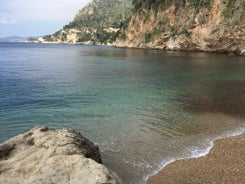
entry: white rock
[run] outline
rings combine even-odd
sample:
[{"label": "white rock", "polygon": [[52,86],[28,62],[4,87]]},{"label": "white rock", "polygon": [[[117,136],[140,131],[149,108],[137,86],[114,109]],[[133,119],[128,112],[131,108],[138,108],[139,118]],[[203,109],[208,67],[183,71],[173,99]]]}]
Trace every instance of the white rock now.
[{"label": "white rock", "polygon": [[82,136],[79,132],[69,129],[64,129],[56,131],[52,131],[45,127],[37,127],[23,134],[21,134],[7,141],[0,145],[0,184],[7,184],[100,184],[104,183],[111,184],[120,183],[116,176],[109,171],[106,167],[101,164],[101,159],[98,147]]}]

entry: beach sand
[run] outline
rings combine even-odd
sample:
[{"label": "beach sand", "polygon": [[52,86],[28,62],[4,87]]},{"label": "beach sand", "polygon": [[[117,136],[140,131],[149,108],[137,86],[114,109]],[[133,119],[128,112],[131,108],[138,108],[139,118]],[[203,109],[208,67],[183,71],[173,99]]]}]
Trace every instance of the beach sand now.
[{"label": "beach sand", "polygon": [[149,178],[146,184],[215,184],[245,184],[245,133],[241,134],[242,135],[221,139],[219,139],[214,142],[214,146],[211,150],[206,156],[195,158],[180,160],[174,162],[168,165],[161,171],[157,174]]}]

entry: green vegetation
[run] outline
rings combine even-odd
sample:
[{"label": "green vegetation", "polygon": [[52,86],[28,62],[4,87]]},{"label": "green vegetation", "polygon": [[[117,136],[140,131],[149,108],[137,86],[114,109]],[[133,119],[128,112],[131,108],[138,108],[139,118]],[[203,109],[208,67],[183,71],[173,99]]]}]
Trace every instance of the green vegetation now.
[{"label": "green vegetation", "polygon": [[229,18],[232,17],[233,13],[234,15],[235,9],[235,4],[234,0],[225,0],[224,3],[226,4],[224,12],[224,16],[225,18]]},{"label": "green vegetation", "polygon": [[124,26],[126,27],[125,22],[127,22],[131,16],[132,0],[95,0],[87,6],[79,11],[75,18],[69,25],[65,26],[65,29],[69,29],[73,28],[78,29],[85,27],[87,28],[97,30],[89,33],[79,35],[79,42],[85,41],[89,41],[89,40],[106,44],[107,43],[111,43],[115,40],[118,35],[118,31],[111,31],[109,32],[105,29],[111,28],[118,29]]},{"label": "green vegetation", "polygon": [[115,41],[116,37],[118,36],[118,32],[108,32],[104,30],[98,30],[96,33],[96,37],[99,42],[102,43],[106,44],[107,43],[113,43],[111,42]]},{"label": "green vegetation", "polygon": [[232,26],[234,26],[240,23],[245,23],[245,0],[223,0],[223,2],[225,6],[223,13],[224,19],[225,22],[229,22]]},{"label": "green vegetation", "polygon": [[81,32],[77,34],[78,38],[77,42],[81,42],[88,41],[92,40],[92,34],[90,33],[85,32]]},{"label": "green vegetation", "polygon": [[52,35],[47,35],[42,38],[45,40],[51,42],[53,41]]},{"label": "green vegetation", "polygon": [[161,34],[161,31],[157,28],[156,27],[153,31],[153,33],[156,37],[157,36]]},{"label": "green vegetation", "polygon": [[228,23],[234,27],[238,24],[245,23],[245,0],[223,0],[223,2],[225,6],[223,13],[224,20],[226,23],[230,22]]},{"label": "green vegetation", "polygon": [[152,33],[145,33],[144,37],[144,41],[145,43],[149,43],[152,39],[153,36]]},{"label": "green vegetation", "polygon": [[[81,42],[90,41],[104,43],[109,43],[114,41],[118,35],[118,31],[120,28],[127,27],[127,23],[132,15],[132,0],[93,0],[88,5],[81,9],[75,17],[73,21],[63,27],[63,30],[58,31],[52,35],[48,35],[43,37],[46,41],[53,41],[57,40],[66,41],[68,36],[72,31],[70,30],[75,29],[76,31],[77,38],[76,42]],[[112,27],[115,30],[107,30]]]},{"label": "green vegetation", "polygon": [[171,28],[171,37],[177,37],[181,35],[185,36],[186,37],[190,37],[191,36],[191,32],[190,32],[184,27],[180,27],[176,25],[172,27]]},{"label": "green vegetation", "polygon": [[68,29],[71,25],[72,28],[88,27],[98,29],[111,27],[115,28],[119,28],[122,22],[126,20],[131,16],[132,0],[93,0],[89,5],[79,11],[74,20],[68,25],[67,24]]},{"label": "green vegetation", "polygon": [[191,0],[190,3],[191,6],[195,8],[203,8],[210,9],[211,8],[211,4],[212,0]]},{"label": "green vegetation", "polygon": [[190,37],[191,36],[191,32],[190,32],[185,28],[184,28],[178,32],[179,35],[183,35],[187,37]]},{"label": "green vegetation", "polygon": [[65,26],[64,25],[64,29],[68,29],[86,27],[97,29],[103,29],[111,27],[116,28],[120,28],[121,23],[122,23],[128,19],[131,15],[131,11],[132,5],[131,0],[93,0],[92,2],[82,9],[79,12],[71,23]]},{"label": "green vegetation", "polygon": [[158,9],[164,10],[174,3],[177,7],[183,7],[187,5],[189,3],[190,6],[195,8],[197,9],[204,8],[208,8],[208,10],[211,6],[211,4],[212,0],[133,0],[132,2],[134,7],[134,11],[140,11],[144,9],[148,9],[146,10],[152,9],[156,11],[160,10]]}]

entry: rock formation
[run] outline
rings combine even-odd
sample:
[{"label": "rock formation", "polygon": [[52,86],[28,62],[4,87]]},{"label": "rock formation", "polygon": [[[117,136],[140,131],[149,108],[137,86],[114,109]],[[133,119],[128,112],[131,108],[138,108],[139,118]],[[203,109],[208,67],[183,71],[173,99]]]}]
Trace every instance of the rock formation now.
[{"label": "rock formation", "polygon": [[128,24],[121,30],[121,34],[116,43],[116,46],[121,47],[152,48],[170,50],[204,51],[226,53],[233,53],[243,55],[245,55],[245,0],[170,0],[166,1],[156,0],[134,0],[133,3],[134,7],[133,14]]},{"label": "rock formation", "polygon": [[98,146],[95,145],[85,138],[77,131],[69,129],[64,129],[56,131],[50,130],[46,127],[36,127],[25,133],[12,138],[4,143],[0,144],[0,183],[13,184],[82,184],[110,184],[119,183],[117,177],[110,172],[106,167],[101,164],[101,159]]}]

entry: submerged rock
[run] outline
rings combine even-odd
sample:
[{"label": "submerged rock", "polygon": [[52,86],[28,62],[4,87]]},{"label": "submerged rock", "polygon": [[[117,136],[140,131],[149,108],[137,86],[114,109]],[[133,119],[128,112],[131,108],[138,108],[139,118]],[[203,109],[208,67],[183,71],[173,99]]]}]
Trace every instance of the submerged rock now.
[{"label": "submerged rock", "polygon": [[17,184],[68,184],[100,184],[105,183],[110,184],[119,183],[117,177],[109,171],[106,167],[102,165],[101,157],[99,152],[99,148],[87,139],[82,136],[79,132],[69,129],[64,129],[56,131],[50,130],[46,127],[35,127],[29,131],[12,138],[0,145],[0,183]]}]

